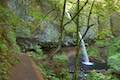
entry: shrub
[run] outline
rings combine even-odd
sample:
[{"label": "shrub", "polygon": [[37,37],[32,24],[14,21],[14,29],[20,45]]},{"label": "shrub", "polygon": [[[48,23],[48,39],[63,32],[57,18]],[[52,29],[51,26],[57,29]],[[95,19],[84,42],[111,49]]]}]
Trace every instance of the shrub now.
[{"label": "shrub", "polygon": [[111,70],[119,72],[120,70],[120,53],[116,54],[108,58],[108,64],[110,67],[110,69],[113,69]]},{"label": "shrub", "polygon": [[120,37],[118,37],[113,39],[109,42],[110,44],[109,45],[109,49],[108,50],[109,56],[110,56],[120,53]]},{"label": "shrub", "polygon": [[98,38],[101,39],[105,39],[107,37],[112,37],[112,33],[111,33],[110,29],[105,28],[105,29],[102,30],[102,31],[98,33]]},{"label": "shrub", "polygon": [[9,70],[12,66],[14,64],[18,61],[17,60],[15,56],[16,50],[16,37],[10,26],[6,25],[2,25],[1,23],[0,28],[0,80],[7,80],[8,78],[8,74]]},{"label": "shrub", "polygon": [[59,55],[55,55],[53,58],[53,60],[58,62],[59,63],[66,63],[67,61],[68,60],[66,55],[64,54],[57,54]]},{"label": "shrub", "polygon": [[87,80],[120,80],[115,77],[109,74],[96,73],[98,72],[95,71],[93,71],[88,74],[87,75]]},{"label": "shrub", "polygon": [[9,70],[13,64],[15,64],[17,61],[13,53],[11,52],[10,51],[6,44],[2,42],[0,42],[0,80],[8,80],[8,74]]},{"label": "shrub", "polygon": [[29,57],[30,56],[35,60],[41,59],[45,59],[46,57],[47,56],[43,54],[43,49],[42,51],[41,46],[35,45],[34,46],[33,44],[32,49],[36,50],[34,52],[32,51],[27,53],[29,53]]}]

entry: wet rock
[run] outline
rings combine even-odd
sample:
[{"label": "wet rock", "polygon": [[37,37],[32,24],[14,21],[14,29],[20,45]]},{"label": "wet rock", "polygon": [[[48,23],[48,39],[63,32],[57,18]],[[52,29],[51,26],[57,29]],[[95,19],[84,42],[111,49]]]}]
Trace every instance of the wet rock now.
[{"label": "wet rock", "polygon": [[63,41],[63,45],[66,46],[74,46],[75,44],[75,39],[69,36],[65,36]]},{"label": "wet rock", "polygon": [[21,47],[22,51],[28,51],[32,49],[33,51],[34,47],[34,46],[39,45],[43,48],[48,48],[57,47],[58,42],[60,33],[59,32],[58,25],[55,24],[51,22],[47,21],[43,21],[40,26],[41,27],[36,28],[36,29],[33,33],[32,35],[30,29],[31,28],[26,27],[20,28],[22,27],[18,27],[16,30],[17,36],[17,42],[20,47]]},{"label": "wet rock", "polygon": [[20,47],[22,52],[24,52],[34,50],[34,47],[37,46],[38,40],[36,38],[26,37],[17,37],[17,43]]}]

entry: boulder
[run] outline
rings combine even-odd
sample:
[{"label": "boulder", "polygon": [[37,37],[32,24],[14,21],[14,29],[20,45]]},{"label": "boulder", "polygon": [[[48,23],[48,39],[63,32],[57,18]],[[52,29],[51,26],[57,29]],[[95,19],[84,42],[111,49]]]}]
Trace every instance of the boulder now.
[{"label": "boulder", "polygon": [[59,40],[60,32],[57,24],[55,24],[49,21],[42,21],[40,25],[41,26],[37,28],[34,32],[32,36],[39,39],[39,42],[43,42],[47,43],[51,42],[55,43],[53,42],[58,42]]},{"label": "boulder", "polygon": [[77,40],[69,36],[65,36],[63,40],[63,46],[75,46],[76,45],[75,40]]}]

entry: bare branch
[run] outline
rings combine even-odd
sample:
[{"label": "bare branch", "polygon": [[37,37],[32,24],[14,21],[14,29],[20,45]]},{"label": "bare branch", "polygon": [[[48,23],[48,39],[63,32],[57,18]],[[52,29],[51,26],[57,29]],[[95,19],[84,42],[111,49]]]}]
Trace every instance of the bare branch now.
[{"label": "bare branch", "polygon": [[53,20],[54,21],[58,18],[59,14],[57,11],[56,15]]},{"label": "bare branch", "polygon": [[95,2],[95,0],[92,2],[92,3],[88,17],[87,26],[87,28],[85,32],[82,36],[82,40],[83,39],[89,30],[91,26],[95,25],[93,24],[89,25],[92,12],[92,9]]},{"label": "bare branch", "polygon": [[63,35],[64,25],[63,25],[65,13],[66,5],[67,0],[64,0],[64,3],[62,15],[60,22],[60,30],[61,32],[59,40],[59,44],[57,48],[53,53],[51,56],[51,60],[54,55],[55,54],[61,49],[63,39]]},{"label": "bare branch", "polygon": [[62,44],[62,40],[63,36],[64,25],[63,25],[65,13],[66,5],[67,0],[64,0],[64,3],[62,16],[60,23],[61,21],[60,26],[61,31],[60,38],[60,44]]},{"label": "bare branch", "polygon": [[53,9],[49,11],[43,18],[43,20],[51,13],[56,9]]}]

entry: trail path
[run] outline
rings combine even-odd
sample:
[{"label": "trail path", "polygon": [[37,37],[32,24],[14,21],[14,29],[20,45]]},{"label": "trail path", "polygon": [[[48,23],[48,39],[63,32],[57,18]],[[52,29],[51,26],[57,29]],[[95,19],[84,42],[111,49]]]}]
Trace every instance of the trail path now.
[{"label": "trail path", "polygon": [[28,55],[24,54],[20,54],[18,58],[19,58],[20,62],[21,63],[16,64],[12,69],[10,72],[10,80],[44,80],[43,77],[39,71],[36,65],[31,59]]}]

